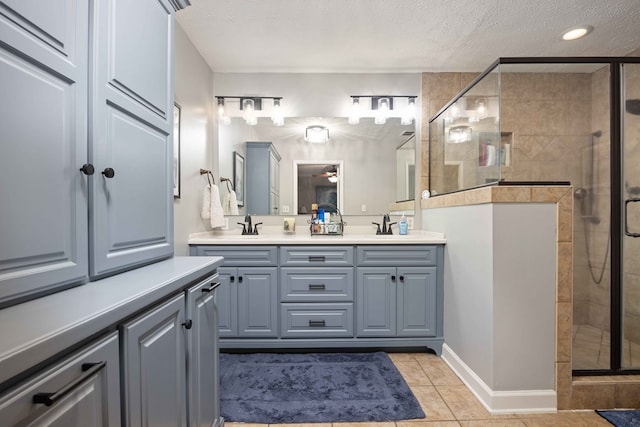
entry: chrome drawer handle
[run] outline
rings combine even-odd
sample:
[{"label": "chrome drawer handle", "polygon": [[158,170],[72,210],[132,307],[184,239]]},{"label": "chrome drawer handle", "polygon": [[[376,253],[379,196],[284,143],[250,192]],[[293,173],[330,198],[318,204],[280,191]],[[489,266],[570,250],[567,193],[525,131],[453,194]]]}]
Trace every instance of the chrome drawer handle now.
[{"label": "chrome drawer handle", "polygon": [[325,262],[325,256],[309,256],[308,258],[309,262]]},{"label": "chrome drawer handle", "polygon": [[325,320],[309,320],[308,325],[309,323],[309,327],[325,327],[326,325]]},{"label": "chrome drawer handle", "polygon": [[51,406],[78,386],[106,366],[106,361],[94,363],[86,363],[82,364],[82,368],[83,374],[79,376],[65,385],[57,391],[53,393],[42,392],[34,395],[31,401],[35,404],[43,404],[47,406]]},{"label": "chrome drawer handle", "polygon": [[324,290],[326,289],[325,284],[309,284],[308,287],[309,290]]}]

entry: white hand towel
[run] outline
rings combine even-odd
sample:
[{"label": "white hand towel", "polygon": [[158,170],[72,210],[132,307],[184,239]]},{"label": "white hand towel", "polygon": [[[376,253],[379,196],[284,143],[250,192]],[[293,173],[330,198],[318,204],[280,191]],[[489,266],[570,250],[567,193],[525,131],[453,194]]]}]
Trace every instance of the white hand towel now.
[{"label": "white hand towel", "polygon": [[221,202],[220,195],[218,187],[215,184],[211,186],[211,204],[210,202],[211,209],[211,227],[216,228],[224,226],[224,214]]},{"label": "white hand towel", "polygon": [[204,188],[203,193],[203,200],[201,212],[201,218],[203,219],[207,219],[211,218],[211,187],[208,183]]},{"label": "white hand towel", "polygon": [[235,191],[231,190],[225,198],[224,206],[224,210],[226,215],[239,215],[237,197]]}]

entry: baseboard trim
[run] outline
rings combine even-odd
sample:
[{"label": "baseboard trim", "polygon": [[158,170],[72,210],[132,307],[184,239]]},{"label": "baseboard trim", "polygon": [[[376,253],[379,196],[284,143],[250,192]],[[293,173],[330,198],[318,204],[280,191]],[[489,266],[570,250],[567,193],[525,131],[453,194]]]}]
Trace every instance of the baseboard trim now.
[{"label": "baseboard trim", "polygon": [[442,351],[442,358],[459,377],[490,413],[494,414],[517,413],[548,413],[557,411],[557,394],[555,390],[527,390],[505,391],[494,391],[472,370],[455,353],[451,348],[444,344]]}]

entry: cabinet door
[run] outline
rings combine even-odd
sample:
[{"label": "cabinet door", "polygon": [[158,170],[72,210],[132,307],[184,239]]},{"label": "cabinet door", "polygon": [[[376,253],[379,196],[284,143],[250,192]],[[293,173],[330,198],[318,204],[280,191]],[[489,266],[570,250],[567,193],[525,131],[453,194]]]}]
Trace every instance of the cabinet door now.
[{"label": "cabinet door", "polygon": [[436,267],[398,267],[397,289],[398,303],[397,308],[398,336],[436,336],[436,295],[437,271]]},{"label": "cabinet door", "polygon": [[176,426],[186,426],[185,346],[184,332],[185,312],[185,296],[181,294],[131,321],[121,327],[123,353],[123,383],[124,425],[129,427]]},{"label": "cabinet door", "polygon": [[239,337],[278,337],[278,304],[277,281],[277,267],[259,268],[246,267],[248,268],[238,268],[238,274],[237,278]]},{"label": "cabinet door", "polygon": [[192,321],[192,327],[187,332],[187,375],[189,422],[189,427],[211,427],[220,416],[219,399],[218,348],[217,315],[214,294],[220,283],[217,276],[192,287],[186,292],[187,302],[187,319]]},{"label": "cabinet door", "polygon": [[[0,423],[4,426],[34,426],[83,427],[88,426],[113,427],[120,426],[119,348],[117,331],[109,335],[75,354],[66,358],[50,368],[21,384],[0,398]],[[59,398],[48,396],[54,401],[49,407],[44,403],[33,403],[34,396],[46,397],[52,393],[59,394]]]},{"label": "cabinet door", "polygon": [[357,312],[357,336],[364,337],[383,337],[396,336],[396,268],[390,267],[358,267],[357,272],[356,294]]},{"label": "cabinet door", "polygon": [[220,337],[238,337],[238,305],[237,280],[237,268],[223,267],[218,268],[218,278],[220,285],[215,293],[215,302],[218,313],[218,331]]},{"label": "cabinet door", "polygon": [[92,53],[92,112],[90,134],[90,156],[96,170],[90,194],[91,202],[90,242],[91,246],[90,274],[94,278],[173,255],[173,178],[172,174],[173,162],[172,136],[173,106],[172,72],[173,68],[173,19],[172,8],[167,0],[96,0],[94,21],[95,37]]},{"label": "cabinet door", "polygon": [[21,298],[28,298],[40,292],[51,292],[67,285],[81,283],[87,278],[87,182],[91,179],[78,170],[87,160],[87,74],[88,2],[84,0],[0,0],[0,90],[2,94],[0,160],[0,262],[0,307]]}]

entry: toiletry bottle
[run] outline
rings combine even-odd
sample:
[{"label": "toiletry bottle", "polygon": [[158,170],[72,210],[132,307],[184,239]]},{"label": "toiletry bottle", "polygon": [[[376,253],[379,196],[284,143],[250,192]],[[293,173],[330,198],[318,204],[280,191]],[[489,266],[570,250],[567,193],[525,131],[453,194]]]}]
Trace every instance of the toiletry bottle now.
[{"label": "toiletry bottle", "polygon": [[399,233],[401,235],[406,235],[408,231],[408,223],[404,213],[398,223]]}]

